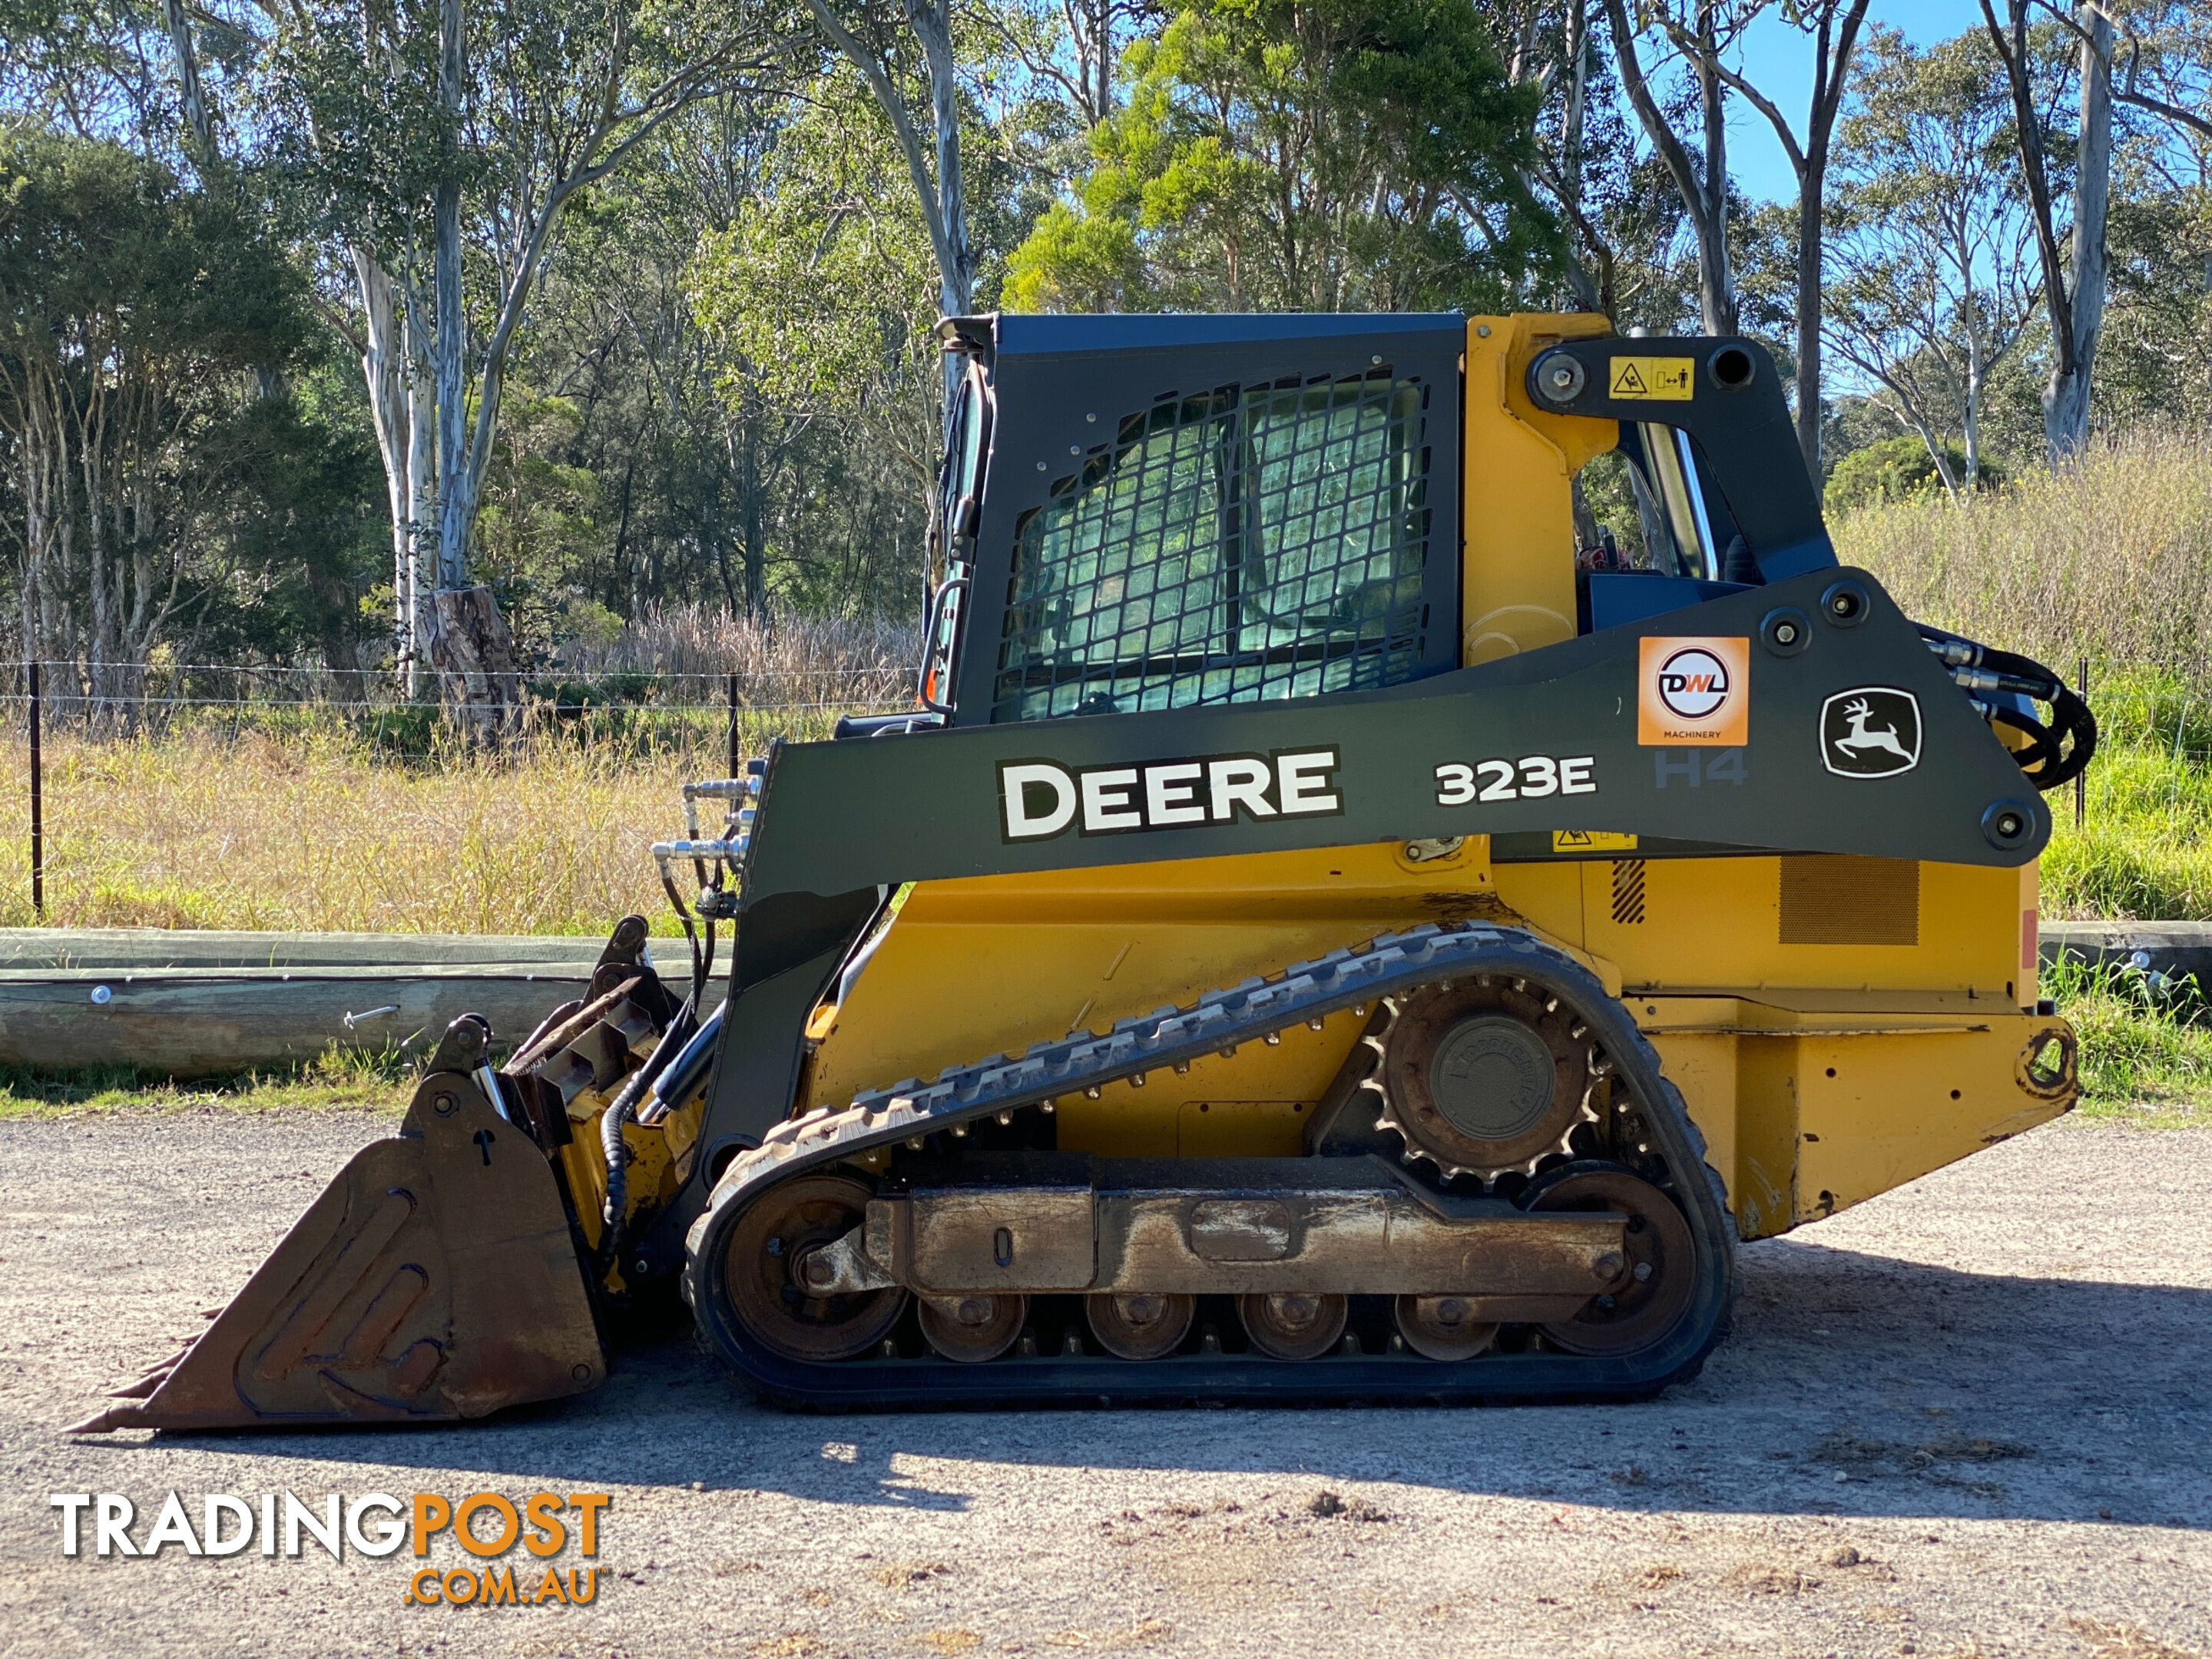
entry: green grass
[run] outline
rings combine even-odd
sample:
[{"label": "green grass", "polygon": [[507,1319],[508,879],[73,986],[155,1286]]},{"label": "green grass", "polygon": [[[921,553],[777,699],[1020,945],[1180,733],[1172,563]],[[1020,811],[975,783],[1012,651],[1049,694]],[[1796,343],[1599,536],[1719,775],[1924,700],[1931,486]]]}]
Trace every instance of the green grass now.
[{"label": "green grass", "polygon": [[2100,749],[2088,773],[2084,828],[2075,830],[2070,789],[2050,799],[2059,827],[2043,860],[2042,908],[2047,917],[2105,917],[2151,920],[2212,920],[2212,691],[2196,688],[2177,675],[2136,668],[2093,684],[2091,702],[2100,724]]},{"label": "green grass", "polygon": [[134,1112],[173,1113],[207,1111],[251,1113],[279,1110],[344,1109],[368,1109],[397,1116],[412,1092],[418,1067],[416,1061],[395,1052],[347,1051],[334,1047],[324,1054],[295,1068],[180,1082],[123,1066],[52,1073],[0,1066],[0,1121]]},{"label": "green grass", "polygon": [[2079,1038],[2081,1097],[2075,1115],[2079,1121],[2143,1127],[2212,1127],[2212,1010],[2194,976],[2168,981],[2136,969],[2068,958],[2045,971],[2041,987],[2073,1024]]}]

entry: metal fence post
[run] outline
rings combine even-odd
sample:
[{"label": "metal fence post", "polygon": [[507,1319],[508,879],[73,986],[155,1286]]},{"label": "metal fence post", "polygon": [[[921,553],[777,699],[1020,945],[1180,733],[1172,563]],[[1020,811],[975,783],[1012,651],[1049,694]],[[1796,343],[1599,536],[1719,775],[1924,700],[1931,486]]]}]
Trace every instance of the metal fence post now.
[{"label": "metal fence post", "polygon": [[726,676],[726,686],[728,713],[727,743],[728,764],[726,776],[735,777],[739,775],[741,762],[741,743],[739,722],[739,674],[732,672]]},{"label": "metal fence post", "polygon": [[34,661],[28,664],[28,720],[30,788],[30,873],[32,900],[35,914],[44,917],[42,764],[41,739],[41,686],[40,665]]}]

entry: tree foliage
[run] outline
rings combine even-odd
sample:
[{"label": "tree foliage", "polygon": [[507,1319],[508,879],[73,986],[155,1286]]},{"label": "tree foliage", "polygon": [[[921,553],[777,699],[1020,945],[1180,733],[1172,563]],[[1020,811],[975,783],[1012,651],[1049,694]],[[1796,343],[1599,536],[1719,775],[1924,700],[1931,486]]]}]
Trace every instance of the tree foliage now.
[{"label": "tree foliage", "polygon": [[1011,257],[1006,300],[1012,307],[1064,309],[1403,310],[1507,305],[1555,250],[1556,234],[1524,182],[1534,158],[1535,87],[1512,84],[1474,9],[1448,0],[1180,0],[1159,34],[1128,49],[1127,105],[1091,130],[1089,168]]},{"label": "tree foliage", "polygon": [[311,366],[313,326],[304,281],[255,218],[230,199],[183,185],[169,169],[116,144],[20,127],[0,130],[0,453],[6,464],[0,531],[14,546],[20,647],[27,657],[78,661],[95,696],[123,696],[164,639],[237,631],[236,612],[270,600],[292,610],[319,643],[344,637],[345,594],[361,551],[357,495],[364,456],[350,431],[332,429],[287,389],[289,378]]},{"label": "tree foliage", "polygon": [[[1853,0],[862,0],[750,8],[674,0],[219,0],[143,8],[103,0],[0,0],[0,605],[23,648],[119,687],[155,653],[204,652],[405,672],[435,572],[490,583],[531,664],[672,605],[912,617],[924,588],[944,380],[934,331],[940,310],[1602,308],[1622,327],[1689,332],[1730,319],[1802,381],[1800,430],[1847,502],[2044,464],[2044,395],[2060,364],[2048,301],[2049,244],[2069,274],[2087,39],[2077,9],[2039,2],[2021,39],[2051,224],[2037,221],[2024,180],[2018,90],[1988,28],[1913,48],[1872,25],[1905,14],[1884,0],[1844,51]],[[2109,278],[2089,415],[2098,423],[2212,416],[2212,22],[2184,0],[2132,0],[2112,9]],[[1796,200],[1755,200],[1731,169],[1759,119],[1796,147]],[[1638,544],[1638,509],[1624,470],[1610,462],[1589,478],[1581,523]],[[1760,31],[1819,79],[1802,105],[1754,79],[1744,44]],[[1816,167],[1814,125],[1832,116],[1830,155]]]}]

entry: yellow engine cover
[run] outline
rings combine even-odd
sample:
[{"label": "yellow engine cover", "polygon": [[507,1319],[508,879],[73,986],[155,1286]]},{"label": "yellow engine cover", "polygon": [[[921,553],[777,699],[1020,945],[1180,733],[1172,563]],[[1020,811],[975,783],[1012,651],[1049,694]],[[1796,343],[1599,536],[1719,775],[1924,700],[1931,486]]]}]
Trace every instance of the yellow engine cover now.
[{"label": "yellow engine cover", "polygon": [[[1492,866],[1484,837],[1436,858],[1382,846],[922,884],[910,890],[844,1004],[818,1010],[802,1107],[841,1107],[859,1091],[1175,1004],[1325,952],[1426,922],[1486,919],[1522,927],[1577,956],[1627,1002],[1687,1100],[1747,1237],[1765,1236],[1860,1200],[2063,1111],[2069,1094],[2036,1085],[2021,1057],[2059,1023],[2033,1016],[2033,871],[2014,872],[1847,860],[1602,858]],[[1343,1013],[1262,1044],[1059,1103],[1061,1147],[1111,1156],[1295,1155],[1310,1115],[1345,1063],[1364,1022]]]}]

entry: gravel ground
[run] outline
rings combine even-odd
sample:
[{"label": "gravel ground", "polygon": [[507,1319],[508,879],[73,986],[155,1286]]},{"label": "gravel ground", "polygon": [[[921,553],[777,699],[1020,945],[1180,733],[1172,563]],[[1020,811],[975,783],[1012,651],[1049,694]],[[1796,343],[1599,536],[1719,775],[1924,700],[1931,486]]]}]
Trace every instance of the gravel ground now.
[{"label": "gravel ground", "polygon": [[[0,1124],[1,1280],[0,1650],[23,1654],[943,1655],[1091,1650],[1176,1654],[2082,1655],[2160,1659],[2212,1650],[2212,1143],[2197,1134],[2052,1125],[1794,1236],[1751,1247],[1738,1329],[1698,1381],[1643,1406],[1470,1411],[1169,1412],[805,1418],[757,1408],[683,1340],[629,1351],[597,1395],[470,1428],[71,1443],[55,1431],[240,1281],[276,1233],[379,1122],[331,1113],[285,1117],[146,1116]],[[194,1559],[63,1559],[51,1491],[123,1492],[140,1505],[139,1538],[173,1487],[198,1511],[200,1493],[608,1491],[595,1606],[437,1608],[406,1605],[412,1558]],[[467,1559],[441,1540],[434,1565]]]}]

